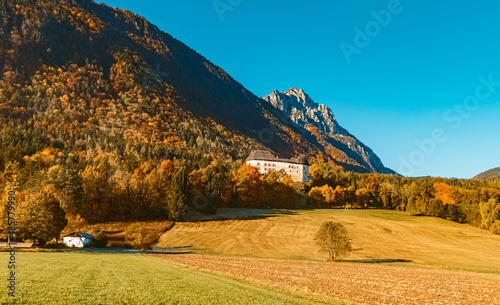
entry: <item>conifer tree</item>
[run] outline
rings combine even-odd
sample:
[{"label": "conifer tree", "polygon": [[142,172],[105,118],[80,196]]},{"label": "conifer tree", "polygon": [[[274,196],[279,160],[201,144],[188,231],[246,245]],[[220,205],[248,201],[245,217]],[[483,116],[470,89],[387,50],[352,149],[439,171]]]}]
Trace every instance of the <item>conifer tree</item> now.
[{"label": "conifer tree", "polygon": [[165,208],[166,213],[169,220],[176,221],[181,220],[185,210],[188,199],[189,188],[188,185],[188,179],[186,169],[183,167],[178,170],[174,172],[170,185],[167,191],[166,201]]}]

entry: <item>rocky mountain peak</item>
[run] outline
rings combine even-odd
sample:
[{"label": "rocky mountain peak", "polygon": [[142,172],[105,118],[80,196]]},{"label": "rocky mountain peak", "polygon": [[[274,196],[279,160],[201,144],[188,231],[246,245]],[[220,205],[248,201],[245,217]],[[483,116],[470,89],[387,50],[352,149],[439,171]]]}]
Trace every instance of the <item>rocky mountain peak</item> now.
[{"label": "rocky mountain peak", "polygon": [[[283,92],[275,90],[270,94],[261,98],[273,106],[281,111],[285,115],[298,127],[309,131],[313,134],[318,136],[318,141],[325,151],[330,151],[335,157],[337,161],[345,167],[360,171],[366,170],[370,172],[393,173],[391,170],[386,168],[378,157],[372,150],[357,139],[345,129],[338,124],[332,111],[328,106],[314,102],[303,90],[293,87]],[[323,136],[311,131],[313,127],[317,127],[320,132]]]},{"label": "rocky mountain peak", "polygon": [[316,103],[305,93],[303,89],[298,89],[293,87],[283,92],[275,90],[270,94],[261,98],[263,99],[282,111],[285,114],[297,125],[304,128],[316,127],[321,130],[327,133],[343,134],[345,130],[339,126],[331,109],[325,105]]}]

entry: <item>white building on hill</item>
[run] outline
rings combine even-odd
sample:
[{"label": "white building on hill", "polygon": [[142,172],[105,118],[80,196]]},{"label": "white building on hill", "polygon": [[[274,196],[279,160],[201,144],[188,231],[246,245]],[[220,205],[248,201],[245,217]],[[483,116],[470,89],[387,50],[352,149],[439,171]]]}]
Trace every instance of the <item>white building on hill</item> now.
[{"label": "white building on hill", "polygon": [[305,156],[306,155],[301,155],[297,158],[285,159],[274,157],[269,151],[259,150],[255,150],[257,151],[252,151],[246,160],[246,164],[253,166],[259,169],[259,172],[263,175],[270,171],[277,171],[284,169],[287,175],[288,175],[296,182],[309,182],[309,165]]}]

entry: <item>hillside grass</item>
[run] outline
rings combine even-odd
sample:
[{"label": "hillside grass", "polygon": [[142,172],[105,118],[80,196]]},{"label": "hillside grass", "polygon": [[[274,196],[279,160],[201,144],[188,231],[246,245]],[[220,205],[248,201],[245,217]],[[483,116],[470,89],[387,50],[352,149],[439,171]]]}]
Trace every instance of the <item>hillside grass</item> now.
[{"label": "hillside grass", "polygon": [[[180,266],[149,256],[138,254],[109,254],[77,252],[73,251],[65,253],[17,253],[16,269],[18,282],[15,302],[7,293],[7,280],[0,290],[0,304],[176,304],[344,304],[324,298],[295,293],[248,282]],[[8,253],[0,253],[0,261],[8,262]],[[8,271],[5,267],[4,274],[6,280]]]},{"label": "hillside grass", "polygon": [[382,210],[351,210],[337,209],[289,211],[282,210],[221,209],[218,213],[229,217],[248,218],[239,220],[176,223],[173,228],[161,236],[157,245],[164,248],[173,247],[183,247],[199,253],[275,258],[314,260],[326,260],[326,254],[319,252],[314,237],[321,224],[325,221],[335,221],[344,224],[352,237],[353,252],[344,261],[383,263],[408,266],[428,266],[441,268],[500,273],[500,237],[489,232],[466,224],[460,224],[438,218],[411,216],[402,212]]}]

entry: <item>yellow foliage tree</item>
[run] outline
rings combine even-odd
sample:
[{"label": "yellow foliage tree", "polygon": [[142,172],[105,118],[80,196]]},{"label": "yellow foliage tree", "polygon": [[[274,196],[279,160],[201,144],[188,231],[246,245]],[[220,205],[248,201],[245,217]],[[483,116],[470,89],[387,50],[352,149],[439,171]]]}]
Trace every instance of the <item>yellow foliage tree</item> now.
[{"label": "yellow foliage tree", "polygon": [[338,185],[333,192],[333,204],[337,206],[343,205],[345,203],[346,195],[346,189],[343,187],[339,185]]},{"label": "yellow foliage tree", "polygon": [[313,187],[308,194],[309,197],[317,204],[324,207],[330,207],[334,201],[335,198],[334,189],[328,185],[324,184],[326,185],[324,185],[320,187]]},{"label": "yellow foliage tree", "polygon": [[355,194],[356,196],[356,201],[357,205],[366,207],[367,206],[368,206],[370,199],[370,193],[366,188],[363,188],[356,190]]},{"label": "yellow foliage tree", "polygon": [[236,180],[236,187],[240,201],[246,207],[258,207],[263,206],[263,184],[258,169],[252,166],[246,165],[242,165],[238,170]]},{"label": "yellow foliage tree", "polygon": [[323,173],[321,167],[316,163],[309,167],[309,176],[315,181],[322,179],[323,175]]}]

